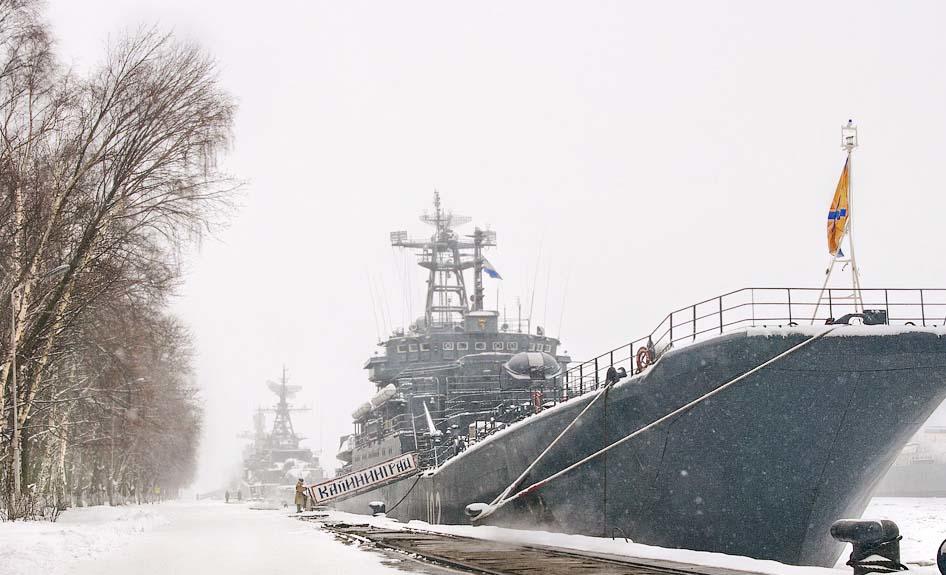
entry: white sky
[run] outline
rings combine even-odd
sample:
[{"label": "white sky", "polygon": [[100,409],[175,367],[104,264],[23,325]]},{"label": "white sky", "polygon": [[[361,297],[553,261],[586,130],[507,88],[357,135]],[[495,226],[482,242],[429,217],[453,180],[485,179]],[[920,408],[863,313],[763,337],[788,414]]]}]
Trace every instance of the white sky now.
[{"label": "white sky", "polygon": [[406,298],[402,256],[389,248],[389,231],[428,232],[416,218],[438,188],[448,207],[498,231],[499,247],[488,256],[506,279],[488,284],[487,307],[493,307],[497,284],[511,316],[517,294],[527,306],[535,284],[534,316],[576,358],[586,358],[649,332],[669,310],[745,286],[819,286],[826,263],[825,214],[843,161],[838,128],[850,117],[859,125],[861,143],[855,168],[858,256],[865,287],[943,286],[942,225],[945,203],[940,157],[946,149],[946,79],[941,70],[946,38],[941,32],[946,9],[942,3],[796,2],[778,5],[760,2],[245,2],[217,0],[50,0],[48,12],[64,59],[82,69],[99,59],[109,34],[155,22],[202,44],[220,60],[223,82],[240,103],[229,169],[248,182],[232,225],[193,252],[176,310],[193,329],[199,352],[197,367],[208,411],[200,487],[215,487],[239,462],[238,432],[250,427],[253,407],[272,402],[263,382],[277,378],[284,363],[314,411],[294,418],[312,446],[334,455],[338,435],[351,431],[349,414],[373,389],[361,368],[378,340],[366,278],[384,285],[391,324],[422,311],[422,271],[414,265]]}]

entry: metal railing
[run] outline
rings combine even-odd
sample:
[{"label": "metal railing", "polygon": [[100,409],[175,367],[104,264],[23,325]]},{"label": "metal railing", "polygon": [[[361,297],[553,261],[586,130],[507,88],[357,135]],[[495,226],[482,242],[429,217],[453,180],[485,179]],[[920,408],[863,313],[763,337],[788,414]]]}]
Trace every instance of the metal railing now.
[{"label": "metal railing", "polygon": [[887,324],[937,327],[946,325],[946,288],[881,288],[861,289],[856,294],[850,289],[829,288],[822,293],[821,288],[743,288],[675,310],[668,314],[651,333],[570,368],[563,375],[566,398],[579,396],[604,384],[609,367],[624,367],[629,375],[639,371],[637,356],[641,353],[644,365],[655,360],[669,349],[705,338],[748,327],[783,327],[821,324],[861,310],[882,310],[887,313]]}]

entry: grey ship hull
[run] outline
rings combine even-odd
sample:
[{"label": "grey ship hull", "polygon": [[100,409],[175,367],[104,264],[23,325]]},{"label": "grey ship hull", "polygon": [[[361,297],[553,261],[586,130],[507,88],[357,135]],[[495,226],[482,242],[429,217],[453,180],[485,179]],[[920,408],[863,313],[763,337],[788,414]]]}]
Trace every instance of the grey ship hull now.
[{"label": "grey ship hull", "polygon": [[[810,565],[832,566],[843,548],[829,537],[829,527],[837,518],[861,516],[875,487],[900,450],[946,396],[946,336],[922,330],[892,332],[888,327],[840,327],[835,333],[849,336],[821,338],[664,424],[645,433],[491,515],[487,524],[609,537],[616,527],[638,543],[718,552]],[[651,422],[807,339],[807,335],[796,331],[771,334],[752,330],[722,336],[665,353],[656,366],[613,387],[532,473],[524,485],[543,478]],[[428,476],[406,479],[337,503],[340,510],[366,514],[369,501],[384,499],[396,519],[453,524],[469,523],[463,508],[472,502],[490,502],[532,461],[595,395],[588,394],[521,422],[484,441]]]}]

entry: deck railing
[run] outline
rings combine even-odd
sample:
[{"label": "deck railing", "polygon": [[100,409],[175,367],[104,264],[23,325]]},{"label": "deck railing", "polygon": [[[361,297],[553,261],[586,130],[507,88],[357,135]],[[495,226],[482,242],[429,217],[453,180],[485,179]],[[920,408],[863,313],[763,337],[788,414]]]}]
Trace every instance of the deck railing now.
[{"label": "deck railing", "polygon": [[889,325],[946,326],[946,288],[881,288],[861,289],[856,294],[850,289],[831,288],[823,291],[819,288],[743,288],[675,310],[668,314],[651,333],[569,368],[563,376],[567,397],[578,396],[602,386],[610,367],[624,367],[628,375],[638,371],[637,355],[641,353],[643,362],[652,361],[671,348],[746,327],[780,327],[824,324],[828,321],[863,310],[884,310]]}]

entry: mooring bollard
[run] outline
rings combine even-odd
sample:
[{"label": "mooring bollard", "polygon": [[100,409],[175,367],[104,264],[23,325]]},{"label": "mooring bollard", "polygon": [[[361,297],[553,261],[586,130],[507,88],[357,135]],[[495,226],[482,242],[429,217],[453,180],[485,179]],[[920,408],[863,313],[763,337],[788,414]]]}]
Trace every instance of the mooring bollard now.
[{"label": "mooring bollard", "polygon": [[373,516],[386,516],[386,505],[384,501],[373,501],[369,503],[369,506]]},{"label": "mooring bollard", "polygon": [[846,564],[854,568],[854,575],[864,575],[870,573],[887,573],[908,570],[900,561],[900,534],[898,526],[893,521],[887,520],[872,521],[866,520],[839,520],[831,526],[830,533],[836,540],[852,544],[852,552]]}]

